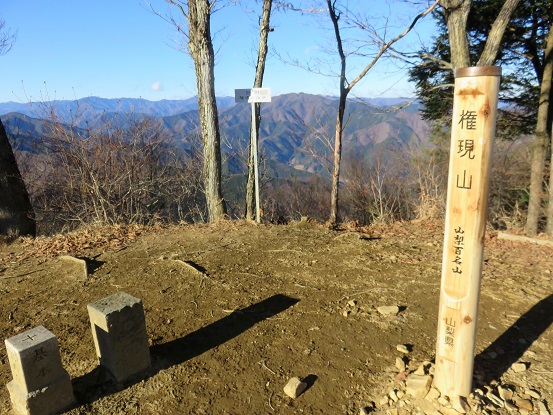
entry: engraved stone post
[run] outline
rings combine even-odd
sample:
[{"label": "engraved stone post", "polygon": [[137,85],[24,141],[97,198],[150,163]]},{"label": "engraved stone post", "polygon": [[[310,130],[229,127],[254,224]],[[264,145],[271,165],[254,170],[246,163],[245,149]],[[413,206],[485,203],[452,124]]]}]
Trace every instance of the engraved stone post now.
[{"label": "engraved stone post", "polygon": [[69,375],[62,366],[57,339],[52,333],[42,326],[40,326],[5,340],[6,348],[13,378],[7,385],[14,411],[18,414],[25,415],[50,415],[64,410],[71,406],[75,400]]},{"label": "engraved stone post", "polygon": [[471,391],[474,359],[476,325],[480,287],[486,218],[491,154],[496,122],[497,104],[501,68],[494,66],[459,68],[455,74],[454,102],[446,214],[436,357],[435,384],[441,393],[450,397],[468,396]]},{"label": "engraved stone post", "polygon": [[119,292],[115,294],[87,305],[90,320],[96,349],[100,365],[104,366],[114,377],[119,382],[123,382],[144,372],[150,365],[150,357],[143,306],[141,300],[123,292]]}]

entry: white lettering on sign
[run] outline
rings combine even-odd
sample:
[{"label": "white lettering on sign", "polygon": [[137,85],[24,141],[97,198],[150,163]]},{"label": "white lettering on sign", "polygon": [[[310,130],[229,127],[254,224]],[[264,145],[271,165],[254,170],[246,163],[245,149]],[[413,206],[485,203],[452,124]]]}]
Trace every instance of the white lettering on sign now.
[{"label": "white lettering on sign", "polygon": [[235,89],[235,103],[239,103],[244,102],[252,103],[271,102],[271,88],[254,88],[252,89]]}]

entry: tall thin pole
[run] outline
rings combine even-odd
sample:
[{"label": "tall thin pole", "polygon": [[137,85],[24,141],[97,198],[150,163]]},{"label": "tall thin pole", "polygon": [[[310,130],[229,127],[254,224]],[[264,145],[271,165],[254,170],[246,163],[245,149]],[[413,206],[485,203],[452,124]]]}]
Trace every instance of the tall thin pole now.
[{"label": "tall thin pole", "polygon": [[252,114],[251,121],[251,133],[253,146],[254,162],[255,189],[256,216],[256,222],[260,224],[260,207],[259,184],[258,154],[257,131],[256,125],[255,108],[256,103],[252,101],[251,106],[251,110]]},{"label": "tall thin pole", "polygon": [[493,66],[463,68],[456,70],[446,215],[438,328],[435,375],[434,383],[441,393],[450,397],[469,395],[471,391],[474,360],[476,326],[481,278],[492,145],[495,133],[498,94],[501,68]]}]

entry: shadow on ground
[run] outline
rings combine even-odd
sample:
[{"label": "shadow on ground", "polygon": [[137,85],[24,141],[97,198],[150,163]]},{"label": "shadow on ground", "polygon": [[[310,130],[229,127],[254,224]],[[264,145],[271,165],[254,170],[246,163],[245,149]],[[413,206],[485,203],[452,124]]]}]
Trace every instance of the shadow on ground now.
[{"label": "shadow on ground", "polygon": [[183,337],[163,344],[152,346],[150,350],[152,365],[148,372],[124,384],[117,384],[103,367],[99,366],[92,371],[72,381],[75,395],[77,402],[76,406],[86,405],[135,384],[156,374],[160,371],[185,362],[198,356],[240,335],[257,324],[282,312],[296,304],[299,300],[281,294],[277,294],[243,309],[236,310],[229,315]]},{"label": "shadow on ground", "polygon": [[512,365],[521,359],[525,352],[550,326],[553,322],[553,293],[537,303],[525,313],[510,327],[491,344],[484,350],[475,357],[475,373],[481,378],[476,380],[488,384],[494,380],[498,380]]}]

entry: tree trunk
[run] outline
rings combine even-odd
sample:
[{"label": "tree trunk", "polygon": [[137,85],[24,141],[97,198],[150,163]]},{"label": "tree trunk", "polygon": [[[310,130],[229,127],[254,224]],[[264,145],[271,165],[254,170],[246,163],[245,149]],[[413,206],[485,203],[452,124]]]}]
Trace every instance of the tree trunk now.
[{"label": "tree trunk", "polygon": [[24,183],[17,165],[16,160],[3,125],[0,119],[0,235],[6,236],[11,239],[20,236],[27,235],[36,236],[36,224],[34,216],[34,212]]},{"label": "tree trunk", "polygon": [[341,163],[342,140],[343,128],[343,121],[347,99],[348,90],[344,89],[340,94],[338,111],[336,119],[334,150],[334,159],[332,179],[330,216],[329,220],[332,225],[338,224],[340,220],[339,211],[339,187]]},{"label": "tree trunk", "polygon": [[218,118],[218,112],[216,104],[214,78],[214,53],[210,30],[211,3],[207,0],[188,0],[189,50],[194,62],[197,81],[199,113],[201,125],[204,160],[203,171],[208,218],[210,222],[222,219],[226,216],[226,209],[221,188],[221,160],[220,137]]},{"label": "tree trunk", "polygon": [[339,17],[332,1],[327,0],[327,4],[335,35],[339,57],[341,62],[340,77],[340,92],[338,109],[335,128],[334,153],[334,158],[332,178],[331,198],[330,215],[329,220],[332,225],[336,224],[340,221],[339,212],[339,189],[341,162],[342,141],[343,129],[343,121],[347,100],[347,96],[351,88],[347,86],[346,71],[346,57],[344,52],[338,23]]},{"label": "tree trunk", "polygon": [[[551,153],[549,181],[549,193],[547,215],[546,233],[550,236],[553,236],[553,138],[552,133],[553,128],[552,124],[553,120],[553,105],[551,105],[551,100],[553,97],[553,90],[552,85],[553,79],[553,23],[549,28],[544,59],[544,70],[542,84],[542,90],[546,89],[549,93],[548,110],[546,125]],[[544,84],[549,84],[545,88]]]},{"label": "tree trunk", "polygon": [[478,61],[477,66],[489,66],[494,65],[501,43],[505,30],[510,21],[512,15],[520,0],[506,0],[499,14],[495,20],[490,31],[484,48]]},{"label": "tree trunk", "polygon": [[550,27],[546,46],[544,62],[544,68],[541,81],[536,127],[535,134],[536,136],[533,148],[533,154],[531,168],[531,176],[529,202],[527,218],[525,229],[526,233],[530,235],[537,235],[543,196],[543,185],[546,155],[550,139],[549,120],[550,109],[549,106],[549,101],[551,97],[551,88],[553,69],[553,32]]},{"label": "tree trunk", "polygon": [[[255,188],[254,165],[254,149],[259,147],[253,145],[253,129],[255,129],[255,137],[259,137],[259,127],[261,119],[260,112],[260,103],[254,104],[255,112],[255,125],[252,125],[250,131],[250,139],[248,165],[248,178],[246,186],[246,220],[255,220]],[[256,69],[256,73],[254,83],[254,88],[260,88],[263,84],[263,79],[268,48],[268,35],[270,31],[270,16],[272,5],[272,0],[264,0],[263,5],[262,18],[260,28],[260,36],[258,50],[258,57]]]},{"label": "tree trunk", "polygon": [[444,9],[448,30],[451,58],[452,69],[456,69],[470,66],[470,57],[467,37],[466,26],[468,16],[472,2],[469,0],[442,0],[440,3]]}]

